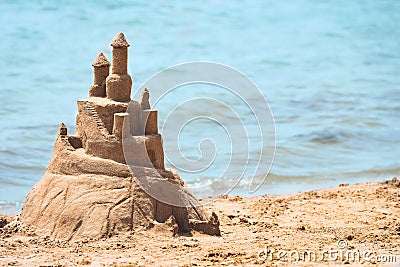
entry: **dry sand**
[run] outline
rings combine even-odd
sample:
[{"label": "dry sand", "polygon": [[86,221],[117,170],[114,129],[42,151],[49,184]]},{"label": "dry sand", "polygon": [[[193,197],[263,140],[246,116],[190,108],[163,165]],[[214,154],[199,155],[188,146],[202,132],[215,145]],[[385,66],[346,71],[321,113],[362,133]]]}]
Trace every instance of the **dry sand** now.
[{"label": "dry sand", "polygon": [[[17,220],[4,227],[5,221],[9,222],[14,218],[0,217],[1,238],[0,243],[0,266],[8,266],[151,266],[272,266],[314,266],[343,264],[381,266],[400,266],[400,181],[395,178],[387,182],[344,185],[334,188],[288,195],[261,196],[244,198],[223,196],[217,201],[205,208],[211,211],[215,211],[221,220],[222,237],[204,235],[197,232],[187,235],[174,236],[171,227],[166,224],[160,224],[147,231],[137,231],[129,235],[118,236],[96,241],[60,242],[36,236],[32,233],[21,231],[13,233],[21,228]],[[278,250],[282,259],[278,259]],[[315,252],[315,261],[311,251]],[[298,258],[299,262],[290,262]],[[311,254],[311,260],[306,256]]]}]

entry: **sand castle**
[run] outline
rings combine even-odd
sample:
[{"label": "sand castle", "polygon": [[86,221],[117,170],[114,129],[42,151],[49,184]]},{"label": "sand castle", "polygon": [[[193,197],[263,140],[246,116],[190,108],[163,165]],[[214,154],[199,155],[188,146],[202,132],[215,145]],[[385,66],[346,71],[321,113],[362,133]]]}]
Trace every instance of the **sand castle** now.
[{"label": "sand castle", "polygon": [[[21,215],[21,220],[25,226],[31,228],[39,235],[65,240],[106,237],[121,232],[128,232],[140,228],[148,229],[159,223],[175,221],[179,232],[188,232],[192,229],[219,236],[219,222],[216,215],[207,216],[194,198],[186,188],[184,182],[174,170],[165,170],[162,137],[158,132],[157,111],[150,108],[148,90],[144,89],[140,101],[130,100],[132,80],[127,70],[128,48],[129,44],[121,32],[112,42],[112,65],[103,53],[99,54],[92,64],[94,71],[94,81],[89,90],[89,98],[77,101],[78,113],[76,120],[76,135],[69,135],[66,126],[62,123],[59,128],[53,154],[46,172],[42,179],[32,188],[27,197]],[[171,195],[187,205],[175,206],[149,195],[140,185],[139,181],[150,181],[146,185],[152,191]],[[184,193],[168,191],[164,186],[166,182],[182,189]],[[124,140],[129,146],[128,150],[123,148]]]}]

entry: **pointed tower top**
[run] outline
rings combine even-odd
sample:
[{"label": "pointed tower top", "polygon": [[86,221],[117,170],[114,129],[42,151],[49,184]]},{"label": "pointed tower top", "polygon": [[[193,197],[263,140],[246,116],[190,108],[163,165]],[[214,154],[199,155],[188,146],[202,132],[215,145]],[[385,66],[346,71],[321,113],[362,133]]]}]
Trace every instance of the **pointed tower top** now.
[{"label": "pointed tower top", "polygon": [[111,45],[112,46],[115,48],[129,47],[130,45],[127,41],[123,33],[122,32],[118,34],[112,42]]},{"label": "pointed tower top", "polygon": [[65,135],[63,136],[67,135],[67,128],[65,124],[63,123],[61,123],[58,130],[58,134],[61,135]]},{"label": "pointed tower top", "polygon": [[150,109],[150,105],[149,100],[150,95],[148,89],[146,88],[145,87],[142,91],[142,96],[140,102],[140,103],[142,110]]},{"label": "pointed tower top", "polygon": [[104,54],[101,52],[96,58],[93,62],[92,65],[94,67],[110,66],[110,63]]},{"label": "pointed tower top", "polygon": [[149,90],[146,88],[145,87],[142,91],[142,98],[146,95],[147,98],[149,98]]}]

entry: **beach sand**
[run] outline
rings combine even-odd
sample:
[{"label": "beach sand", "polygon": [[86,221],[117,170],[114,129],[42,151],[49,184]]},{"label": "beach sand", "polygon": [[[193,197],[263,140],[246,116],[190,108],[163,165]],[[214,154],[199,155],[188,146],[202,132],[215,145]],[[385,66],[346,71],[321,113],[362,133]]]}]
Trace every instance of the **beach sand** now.
[{"label": "beach sand", "polygon": [[[219,238],[194,232],[190,235],[173,236],[173,232],[167,224],[160,224],[149,230],[137,231],[129,235],[113,236],[107,239],[94,241],[64,242],[51,240],[22,231],[11,233],[20,228],[17,222],[11,223],[14,227],[4,226],[6,219],[8,223],[15,218],[3,216],[0,220],[2,231],[0,242],[0,266],[8,266],[141,266],[260,266],[301,266],[339,264],[385,266],[400,266],[400,183],[397,178],[379,183],[343,184],[336,188],[285,195],[242,197],[223,196],[205,209],[216,212],[220,218],[222,234]],[[361,252],[359,259],[357,251]]]}]

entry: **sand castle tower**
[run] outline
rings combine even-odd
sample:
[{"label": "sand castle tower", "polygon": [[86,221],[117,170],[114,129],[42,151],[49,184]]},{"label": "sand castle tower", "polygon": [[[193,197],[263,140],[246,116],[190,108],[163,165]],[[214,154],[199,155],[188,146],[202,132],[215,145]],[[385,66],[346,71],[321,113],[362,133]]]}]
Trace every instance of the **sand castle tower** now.
[{"label": "sand castle tower", "polygon": [[126,102],[130,101],[131,88],[132,84],[132,80],[130,76],[127,71],[128,51],[129,43],[127,42],[123,33],[121,33],[112,41],[111,46],[113,47],[112,54],[112,74],[107,77],[106,82],[106,94],[109,99],[116,101],[122,102]]},{"label": "sand castle tower", "polygon": [[105,97],[106,95],[106,79],[109,75],[109,71],[110,63],[106,57],[103,53],[99,53],[99,54],[96,58],[92,64],[92,65],[94,69],[94,83],[90,88],[89,93],[89,97]]},{"label": "sand castle tower", "polygon": [[[68,135],[67,127],[62,123],[59,128],[53,154],[46,172],[42,179],[32,188],[27,197],[21,215],[21,220],[25,226],[33,229],[37,234],[65,240],[88,238],[98,238],[112,235],[119,232],[130,232],[139,227],[151,228],[154,224],[166,222],[172,216],[182,233],[195,230],[219,236],[219,222],[214,213],[209,219],[191,194],[180,196],[188,199],[182,202],[195,204],[187,207],[170,205],[151,196],[142,189],[137,182],[143,177],[154,182],[152,186],[159,186],[157,180],[167,181],[182,188],[186,185],[177,173],[164,167],[164,154],[161,135],[158,133],[157,110],[151,109],[149,102],[150,92],[145,88],[142,93],[142,98],[138,101],[130,99],[132,80],[127,70],[129,44],[121,32],[112,42],[112,63],[109,62],[104,54],[100,53],[92,64],[94,71],[94,81],[89,90],[89,98],[77,100],[78,112],[76,119],[76,135]],[[123,150],[123,141],[129,145],[129,151]],[[151,188],[162,193],[164,188]],[[109,73],[110,64],[113,72]]]}]

